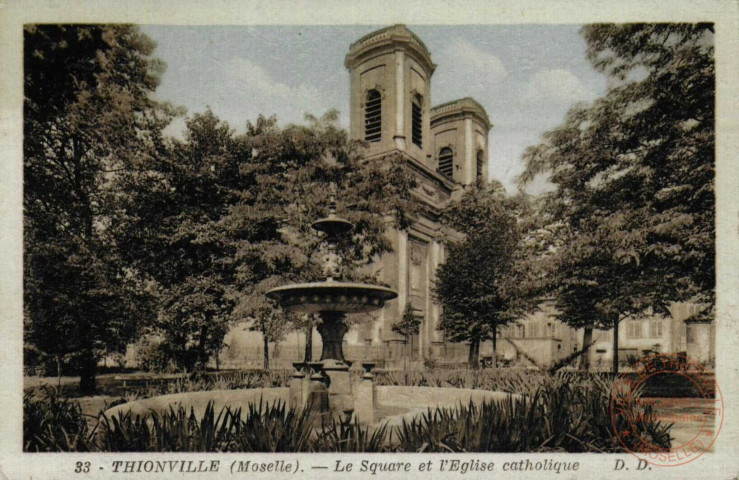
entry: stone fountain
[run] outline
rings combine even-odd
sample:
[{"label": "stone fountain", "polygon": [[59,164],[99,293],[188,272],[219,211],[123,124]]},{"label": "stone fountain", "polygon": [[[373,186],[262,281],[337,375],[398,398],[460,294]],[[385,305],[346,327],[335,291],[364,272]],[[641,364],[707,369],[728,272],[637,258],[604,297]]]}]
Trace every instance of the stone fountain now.
[{"label": "stone fountain", "polygon": [[338,241],[354,227],[349,221],[336,215],[336,204],[332,194],[329,206],[330,215],[313,223],[313,228],[325,234],[327,253],[324,258],[326,281],[286,285],[271,290],[266,294],[285,309],[298,313],[319,315],[323,322],[317,327],[324,343],[320,361],[307,364],[294,364],[296,368],[288,387],[202,391],[158,396],[119,405],[104,412],[110,417],[125,412],[135,415],[145,415],[153,411],[162,413],[181,406],[201,417],[210,404],[218,411],[227,406],[247,413],[249,404],[283,402],[299,409],[308,407],[325,422],[338,417],[343,422],[350,422],[354,417],[362,425],[397,425],[405,419],[409,420],[431,408],[446,407],[506,399],[510,393],[454,388],[400,386],[376,386],[371,371],[375,364],[363,362],[365,373],[353,381],[349,371],[350,365],[344,358],[342,342],[348,328],[345,322],[347,314],[369,312],[382,308],[385,302],[397,298],[395,290],[375,285],[342,281],[338,276],[342,260],[336,251]]},{"label": "stone fountain", "polygon": [[329,205],[329,215],[314,222],[311,226],[316,230],[324,233],[328,251],[324,258],[325,281],[287,285],[270,290],[266,296],[276,301],[285,309],[300,314],[316,314],[322,319],[317,328],[323,343],[320,361],[309,365],[314,372],[308,377],[300,371],[303,365],[297,363],[290,396],[291,402],[299,407],[310,404],[312,409],[326,415],[349,415],[356,410],[363,423],[371,423],[374,409],[371,368],[371,364],[364,365],[366,372],[354,393],[349,369],[350,365],[344,357],[342,343],[348,328],[345,322],[346,314],[370,312],[382,308],[386,301],[396,298],[398,293],[388,288],[369,284],[340,281],[339,273],[342,260],[336,251],[338,241],[353,229],[352,223],[336,215],[336,203],[332,194]]}]

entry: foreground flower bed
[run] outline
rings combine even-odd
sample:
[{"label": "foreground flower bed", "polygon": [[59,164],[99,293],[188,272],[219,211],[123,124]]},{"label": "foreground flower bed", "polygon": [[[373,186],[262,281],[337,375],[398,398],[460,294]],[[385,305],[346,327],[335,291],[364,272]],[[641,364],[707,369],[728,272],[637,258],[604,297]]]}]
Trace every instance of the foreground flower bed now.
[{"label": "foreground flower bed", "polygon": [[[538,376],[536,389],[519,398],[508,397],[505,401],[432,409],[396,426],[362,427],[356,424],[342,424],[336,421],[320,426],[306,413],[287,408],[283,403],[250,405],[247,412],[225,408],[216,413],[211,404],[200,418],[182,408],[140,416],[120,413],[110,418],[101,415],[94,427],[83,417],[77,405],[55,396],[53,392],[27,394],[24,400],[24,451],[64,451],[281,452],[539,452],[552,451],[575,452],[616,452],[625,450],[614,435],[609,407],[612,383],[603,377]],[[635,412],[636,424],[630,426],[643,437],[649,436],[653,443],[666,449],[670,447],[669,426],[656,421],[649,405],[644,405],[642,412]],[[620,413],[615,418],[616,428],[623,427],[628,420]]]}]

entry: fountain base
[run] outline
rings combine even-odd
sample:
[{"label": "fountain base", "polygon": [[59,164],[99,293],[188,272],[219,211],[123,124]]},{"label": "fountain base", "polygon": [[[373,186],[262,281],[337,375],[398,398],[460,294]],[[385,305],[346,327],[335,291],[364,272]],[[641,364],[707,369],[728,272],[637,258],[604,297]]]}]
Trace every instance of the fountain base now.
[{"label": "fountain base", "polygon": [[321,336],[322,342],[322,348],[321,361],[333,360],[346,364],[343,352],[343,339],[348,330],[348,328],[344,321],[346,317],[345,313],[334,311],[322,311],[319,315],[322,321],[316,328]]}]

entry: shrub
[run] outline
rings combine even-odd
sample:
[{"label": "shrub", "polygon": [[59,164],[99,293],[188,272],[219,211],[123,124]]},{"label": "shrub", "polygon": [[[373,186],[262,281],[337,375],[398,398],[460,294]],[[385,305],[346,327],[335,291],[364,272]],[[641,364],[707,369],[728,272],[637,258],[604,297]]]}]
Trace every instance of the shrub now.
[{"label": "shrub", "polygon": [[[471,404],[449,409],[431,409],[409,421],[403,421],[397,432],[400,450],[408,452],[537,452],[552,451],[575,452],[619,452],[624,450],[613,430],[609,407],[613,384],[597,377],[584,381],[571,381],[560,376],[547,379],[533,394],[515,398],[511,395],[504,401],[487,401],[480,405]],[[616,426],[626,427],[625,422],[631,421],[640,438],[648,438],[657,448],[670,449],[669,426],[657,422],[649,405],[644,405],[627,414],[616,413]],[[641,392],[635,392],[637,399]],[[635,445],[625,445],[633,449]]]},{"label": "shrub", "polygon": [[94,440],[95,431],[89,428],[87,421],[78,404],[59,396],[55,388],[45,387],[24,393],[23,420],[23,450],[29,452],[87,452],[95,449]]},{"label": "shrub", "polygon": [[[42,390],[38,396],[27,394],[24,398],[24,450],[31,451],[293,452],[373,452],[386,451],[421,452],[619,452],[625,449],[614,433],[613,421],[618,431],[628,428],[633,432],[626,447],[633,450],[641,437],[660,450],[670,448],[670,426],[657,421],[651,405],[637,402],[643,391],[628,392],[614,389],[616,381],[608,376],[584,375],[574,372],[563,372],[555,376],[521,372],[456,372],[446,374],[424,372],[425,379],[385,372],[381,378],[417,384],[420,380],[434,385],[443,381],[476,388],[491,388],[523,394],[515,397],[511,395],[502,401],[492,401],[453,408],[430,409],[397,427],[377,426],[373,428],[335,421],[319,424],[310,409],[298,410],[286,406],[284,402],[250,404],[245,412],[224,408],[217,415],[211,402],[201,418],[181,407],[137,417],[122,412],[112,417],[100,416],[98,431],[90,430],[77,405],[60,398],[53,390]],[[261,374],[231,379],[252,383],[256,377],[262,382],[278,382],[277,377],[269,378]],[[611,395],[615,395],[615,409],[611,410]],[[216,382],[228,382],[223,377]]]}]

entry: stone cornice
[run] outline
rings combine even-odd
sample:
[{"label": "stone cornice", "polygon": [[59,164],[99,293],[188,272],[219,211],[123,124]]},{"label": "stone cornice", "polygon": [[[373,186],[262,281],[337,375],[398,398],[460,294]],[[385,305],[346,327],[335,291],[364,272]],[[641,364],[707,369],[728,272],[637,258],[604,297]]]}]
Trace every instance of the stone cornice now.
[{"label": "stone cornice", "polygon": [[437,125],[446,121],[453,120],[460,117],[470,116],[475,117],[488,131],[493,127],[483,106],[469,96],[461,99],[456,100],[432,107],[431,110],[431,124],[432,128]]},{"label": "stone cornice", "polygon": [[410,54],[422,65],[430,78],[437,66],[432,62],[430,53],[425,45],[418,36],[408,29],[405,25],[398,24],[370,33],[351,44],[349,51],[345,58],[345,68],[351,69],[370,56],[401,49]]},{"label": "stone cornice", "polygon": [[450,193],[456,188],[457,184],[447,177],[433,170],[404,152],[399,150],[391,150],[391,151],[379,153],[372,155],[367,155],[363,157],[366,159],[372,159],[380,157],[384,157],[394,155],[399,155],[415,170],[430,180],[431,180],[439,185],[449,193]]}]

